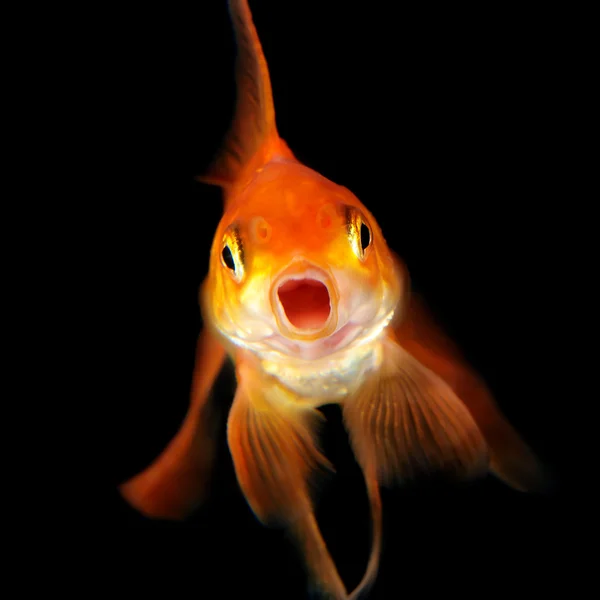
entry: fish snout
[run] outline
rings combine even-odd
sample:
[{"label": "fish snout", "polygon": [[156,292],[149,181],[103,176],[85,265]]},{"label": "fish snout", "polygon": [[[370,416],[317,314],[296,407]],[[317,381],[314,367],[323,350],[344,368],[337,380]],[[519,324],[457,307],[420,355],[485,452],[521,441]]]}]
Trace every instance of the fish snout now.
[{"label": "fish snout", "polygon": [[275,278],[271,292],[271,301],[276,320],[282,334],[289,338],[309,340],[321,338],[329,335],[335,330],[337,323],[337,304],[338,294],[331,276],[323,269],[304,261],[296,261],[285,269]]}]

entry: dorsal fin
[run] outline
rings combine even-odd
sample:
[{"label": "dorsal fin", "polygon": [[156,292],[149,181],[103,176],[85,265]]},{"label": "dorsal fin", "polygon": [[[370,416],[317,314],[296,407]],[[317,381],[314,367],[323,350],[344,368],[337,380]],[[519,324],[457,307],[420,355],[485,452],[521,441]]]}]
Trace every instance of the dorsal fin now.
[{"label": "dorsal fin", "polygon": [[241,182],[276,155],[294,158],[285,143],[280,139],[276,127],[271,85],[268,68],[252,17],[247,0],[228,0],[229,11],[233,24],[237,47],[236,70],[236,106],[232,124],[222,144],[218,154],[205,175],[198,177],[199,181],[220,186],[227,189]]}]

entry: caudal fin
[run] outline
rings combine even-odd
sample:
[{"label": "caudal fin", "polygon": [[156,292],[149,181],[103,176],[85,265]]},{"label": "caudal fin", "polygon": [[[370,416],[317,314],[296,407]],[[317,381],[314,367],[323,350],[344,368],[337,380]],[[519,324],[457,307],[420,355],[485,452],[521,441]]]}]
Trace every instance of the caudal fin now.
[{"label": "caudal fin", "polygon": [[283,141],[279,138],[276,127],[272,91],[268,68],[252,17],[247,0],[229,0],[228,5],[234,28],[237,49],[236,72],[236,106],[233,121],[216,158],[206,173],[197,179],[202,182],[217,185],[227,189],[270,160],[275,154],[294,158]]}]

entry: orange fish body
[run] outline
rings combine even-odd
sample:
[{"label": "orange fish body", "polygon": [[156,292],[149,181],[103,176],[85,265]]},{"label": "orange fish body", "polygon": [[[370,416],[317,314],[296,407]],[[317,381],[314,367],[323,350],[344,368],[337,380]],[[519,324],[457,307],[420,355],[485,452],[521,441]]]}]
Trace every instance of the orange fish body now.
[{"label": "orange fish body", "polygon": [[[257,517],[265,523],[280,522],[291,530],[304,556],[312,584],[328,597],[357,599],[368,589],[377,574],[382,537],[379,486],[400,481],[421,470],[444,470],[469,478],[491,470],[518,490],[538,489],[544,484],[536,459],[499,412],[486,387],[410,293],[408,275],[403,263],[390,251],[375,218],[354,194],[298,162],[277,133],[268,70],[246,0],[229,0],[238,48],[237,73],[238,98],[234,121],[220,153],[203,181],[223,186],[225,211],[216,231],[210,257],[209,273],[200,293],[205,327],[199,340],[190,409],[179,433],[154,464],[120,488],[125,498],[148,516],[183,518],[201,502],[210,468],[211,446],[207,430],[206,399],[227,352],[236,365],[237,389],[228,420],[228,441],[240,486]],[[363,471],[371,505],[372,549],[366,572],[357,589],[348,594],[325,545],[314,516],[309,485],[312,472],[331,466],[316,446],[317,427],[323,417],[318,406],[339,402],[356,457]]]}]

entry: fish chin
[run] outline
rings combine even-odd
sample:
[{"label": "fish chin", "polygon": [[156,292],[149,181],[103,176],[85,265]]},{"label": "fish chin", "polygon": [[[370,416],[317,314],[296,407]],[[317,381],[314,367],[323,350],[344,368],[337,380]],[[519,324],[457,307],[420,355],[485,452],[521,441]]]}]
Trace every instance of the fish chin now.
[{"label": "fish chin", "polygon": [[278,333],[271,336],[264,341],[265,346],[268,346],[270,350],[283,355],[289,358],[294,358],[302,360],[316,360],[333,354],[351,345],[365,329],[360,325],[349,322],[330,335],[319,339],[307,341],[292,339]]}]

